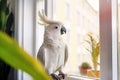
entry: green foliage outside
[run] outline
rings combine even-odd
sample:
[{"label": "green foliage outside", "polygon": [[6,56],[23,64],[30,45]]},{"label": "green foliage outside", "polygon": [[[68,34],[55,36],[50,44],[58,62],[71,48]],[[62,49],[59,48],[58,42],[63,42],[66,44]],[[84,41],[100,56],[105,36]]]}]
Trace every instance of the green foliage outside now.
[{"label": "green foliage outside", "polygon": [[100,45],[99,41],[96,41],[95,38],[94,38],[92,33],[88,33],[87,35],[89,39],[90,40],[86,40],[86,41],[90,46],[91,47],[86,49],[91,53],[91,54],[93,65],[95,71],[97,71],[98,61],[98,60],[100,53]]},{"label": "green foliage outside", "polygon": [[86,69],[90,69],[91,67],[89,63],[85,62],[84,62],[78,67],[81,68]]}]

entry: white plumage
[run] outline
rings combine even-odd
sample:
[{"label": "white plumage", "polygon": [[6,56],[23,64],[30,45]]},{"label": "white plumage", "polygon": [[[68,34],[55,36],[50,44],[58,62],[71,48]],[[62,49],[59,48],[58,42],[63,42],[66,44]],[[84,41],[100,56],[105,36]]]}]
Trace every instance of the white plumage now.
[{"label": "white plumage", "polygon": [[62,39],[61,36],[64,33],[62,32],[66,32],[65,29],[65,27],[63,27],[63,24],[59,22],[55,21],[48,20],[44,14],[45,13],[40,14],[42,13],[39,13],[40,18],[43,23],[41,23],[45,25],[45,28],[44,39],[43,43],[38,52],[37,58],[42,62],[44,66],[46,71],[50,74],[55,73],[57,71],[61,71],[62,68],[65,64],[68,58],[68,50],[67,46]]}]

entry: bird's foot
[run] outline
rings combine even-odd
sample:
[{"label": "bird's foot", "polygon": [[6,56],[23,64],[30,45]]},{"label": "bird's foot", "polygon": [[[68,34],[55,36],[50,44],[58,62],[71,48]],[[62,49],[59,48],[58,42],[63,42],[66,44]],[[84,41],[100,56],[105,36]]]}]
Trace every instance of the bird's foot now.
[{"label": "bird's foot", "polygon": [[63,73],[59,73],[58,76],[60,79],[60,80],[64,80],[65,78],[65,74]]},{"label": "bird's foot", "polygon": [[54,80],[62,80],[59,78],[60,77],[55,74],[51,74],[51,76],[53,79]]}]

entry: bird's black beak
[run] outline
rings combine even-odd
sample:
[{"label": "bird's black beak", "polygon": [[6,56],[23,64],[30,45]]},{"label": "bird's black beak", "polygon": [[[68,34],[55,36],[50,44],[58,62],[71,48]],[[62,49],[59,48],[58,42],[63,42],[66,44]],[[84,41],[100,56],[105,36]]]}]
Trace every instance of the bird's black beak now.
[{"label": "bird's black beak", "polygon": [[63,26],[61,29],[61,35],[65,33],[66,33],[66,28]]}]

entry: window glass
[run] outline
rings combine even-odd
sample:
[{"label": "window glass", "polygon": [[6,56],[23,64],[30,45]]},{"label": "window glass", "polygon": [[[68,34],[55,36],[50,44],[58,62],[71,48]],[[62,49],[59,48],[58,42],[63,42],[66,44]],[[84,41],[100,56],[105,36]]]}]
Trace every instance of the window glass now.
[{"label": "window glass", "polygon": [[42,44],[43,40],[44,28],[44,26],[38,24],[39,20],[40,20],[38,14],[39,11],[44,10],[46,9],[44,9],[45,5],[44,6],[45,2],[44,0],[37,0],[36,5],[36,30],[35,28],[36,32],[35,35],[36,33],[36,37],[35,41],[36,39],[35,43],[36,41],[35,45],[36,43],[35,48],[35,54],[36,52],[35,57],[36,57],[39,49]]},{"label": "window glass", "polygon": [[[100,70],[100,55],[99,46],[100,48],[99,39],[99,0],[54,0],[53,3],[55,4],[53,8],[53,19],[59,21],[63,22],[65,27],[67,28],[67,34],[62,36],[64,37],[69,48],[69,58],[66,65],[63,71],[69,75],[73,75],[82,76],[90,77],[99,78],[100,74],[99,72]],[[79,71],[81,70],[80,68],[82,64],[82,63],[86,62],[85,63],[83,66],[84,67],[88,67],[86,63],[88,63],[91,67],[91,69],[87,70],[87,73]]]}]

